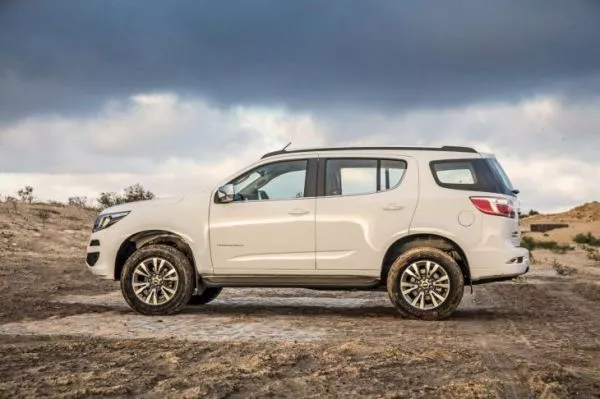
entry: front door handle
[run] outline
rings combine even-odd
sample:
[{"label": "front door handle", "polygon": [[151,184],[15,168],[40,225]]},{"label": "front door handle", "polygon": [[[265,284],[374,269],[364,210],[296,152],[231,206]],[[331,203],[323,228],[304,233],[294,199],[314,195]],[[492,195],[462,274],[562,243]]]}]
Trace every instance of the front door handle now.
[{"label": "front door handle", "polygon": [[404,206],[400,204],[388,204],[388,205],[383,207],[383,210],[390,211],[398,211],[404,209]]},{"label": "front door handle", "polygon": [[289,212],[288,213],[293,216],[301,216],[305,215],[309,213],[309,211],[304,209],[295,209]]}]

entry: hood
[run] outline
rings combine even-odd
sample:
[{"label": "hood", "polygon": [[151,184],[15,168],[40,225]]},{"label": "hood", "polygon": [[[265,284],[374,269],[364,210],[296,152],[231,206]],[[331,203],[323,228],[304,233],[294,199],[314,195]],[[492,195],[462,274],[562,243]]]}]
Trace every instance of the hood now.
[{"label": "hood", "polygon": [[171,198],[157,199],[143,201],[139,201],[122,204],[107,208],[102,211],[100,215],[106,214],[125,211],[130,211],[142,209],[152,208],[156,207],[157,208],[174,205],[179,203],[186,197],[175,197]]}]

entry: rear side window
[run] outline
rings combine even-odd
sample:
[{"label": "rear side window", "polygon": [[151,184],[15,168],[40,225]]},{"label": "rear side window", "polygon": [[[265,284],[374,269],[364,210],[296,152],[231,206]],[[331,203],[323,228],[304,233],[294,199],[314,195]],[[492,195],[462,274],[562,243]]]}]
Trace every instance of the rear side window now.
[{"label": "rear side window", "polygon": [[392,189],[399,185],[403,177],[406,170],[406,162],[399,160],[381,160],[375,159],[346,158],[342,159],[330,159],[326,161],[325,172],[325,196],[352,195],[369,194]]},{"label": "rear side window", "polygon": [[506,175],[498,162],[495,158],[476,158],[474,159],[452,160],[446,160],[434,161],[430,163],[431,170],[436,183],[441,187],[460,190],[477,191],[495,193],[509,195],[514,195],[512,186]]}]

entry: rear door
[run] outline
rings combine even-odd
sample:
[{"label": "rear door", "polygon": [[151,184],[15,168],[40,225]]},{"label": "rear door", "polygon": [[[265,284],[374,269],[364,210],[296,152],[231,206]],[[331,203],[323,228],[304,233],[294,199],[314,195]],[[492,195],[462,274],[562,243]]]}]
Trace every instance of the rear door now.
[{"label": "rear door", "polygon": [[380,270],[385,253],[392,243],[408,233],[418,199],[418,168],[415,160],[410,157],[395,157],[339,155],[319,158],[319,170],[316,227],[316,270]]}]

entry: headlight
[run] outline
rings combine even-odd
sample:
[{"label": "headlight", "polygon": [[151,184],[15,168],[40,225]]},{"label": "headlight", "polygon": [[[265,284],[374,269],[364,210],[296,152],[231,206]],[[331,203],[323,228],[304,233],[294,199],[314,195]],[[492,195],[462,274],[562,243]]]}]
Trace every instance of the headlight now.
[{"label": "headlight", "polygon": [[96,232],[107,228],[113,225],[128,215],[131,211],[124,211],[118,212],[113,213],[105,214],[98,216],[94,223],[93,232]]}]

